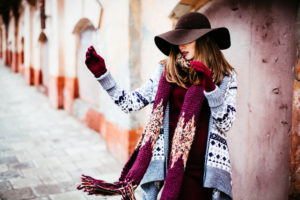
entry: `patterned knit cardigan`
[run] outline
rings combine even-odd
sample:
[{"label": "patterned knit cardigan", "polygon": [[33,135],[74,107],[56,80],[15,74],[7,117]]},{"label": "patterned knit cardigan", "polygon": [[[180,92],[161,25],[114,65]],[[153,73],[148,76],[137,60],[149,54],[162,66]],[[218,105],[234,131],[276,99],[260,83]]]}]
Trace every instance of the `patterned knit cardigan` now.
[{"label": "patterned knit cardigan", "polygon": [[[236,75],[233,70],[230,77],[225,75],[219,87],[210,92],[204,92],[209,104],[211,111],[205,160],[205,164],[203,182],[203,187],[214,188],[212,200],[220,200],[229,199],[228,196],[232,198],[231,166],[230,162],[228,145],[226,138],[226,133],[231,127],[236,116],[236,98],[237,88]],[[115,103],[126,113],[139,110],[149,104],[153,105],[158,85],[159,80],[164,66],[160,65],[156,73],[143,85],[139,88],[131,92],[127,92],[119,86],[108,71],[97,79],[98,81],[111,97]],[[168,160],[168,155],[164,153],[168,151],[168,145],[169,111],[169,103],[166,108],[166,112],[164,117],[163,126],[155,147],[152,159],[146,172],[141,182],[141,186],[143,190],[143,199],[151,200],[156,198],[159,191],[159,181],[163,181],[166,177]]]}]

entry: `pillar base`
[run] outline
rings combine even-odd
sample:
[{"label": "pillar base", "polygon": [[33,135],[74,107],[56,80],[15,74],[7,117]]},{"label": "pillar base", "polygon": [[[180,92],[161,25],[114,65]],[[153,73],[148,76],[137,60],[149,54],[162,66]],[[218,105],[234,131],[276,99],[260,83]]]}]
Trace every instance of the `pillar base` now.
[{"label": "pillar base", "polygon": [[72,106],[74,99],[78,97],[78,80],[77,78],[67,77],[65,78],[64,99],[64,108],[70,115],[72,112]]},{"label": "pillar base", "polygon": [[24,75],[25,73],[25,69],[23,65],[19,65],[19,73]]},{"label": "pillar base", "polygon": [[63,108],[63,99],[64,81],[64,77],[49,76],[49,80],[48,93],[50,102],[53,107],[59,109],[59,108]]},{"label": "pillar base", "polygon": [[9,52],[10,51],[6,50],[4,52],[3,62],[5,66],[8,66],[9,64]]},{"label": "pillar base", "polygon": [[28,85],[33,85],[34,83],[34,71],[32,67],[29,67],[24,69],[24,74],[25,80]]},{"label": "pillar base", "polygon": [[18,67],[19,69],[18,63],[19,65],[19,58],[18,60],[19,54],[16,52],[12,52],[12,71],[14,72],[18,72],[19,71]]},{"label": "pillar base", "polygon": [[42,73],[41,69],[35,69],[34,68],[33,73],[34,78],[33,76],[34,81],[33,79],[34,83],[34,86],[38,88],[41,84],[42,82]]},{"label": "pillar base", "polygon": [[12,67],[12,51],[9,50],[8,53],[8,66],[11,67]]},{"label": "pillar base", "polygon": [[19,73],[24,74],[24,52],[20,52],[18,55],[18,65]]}]

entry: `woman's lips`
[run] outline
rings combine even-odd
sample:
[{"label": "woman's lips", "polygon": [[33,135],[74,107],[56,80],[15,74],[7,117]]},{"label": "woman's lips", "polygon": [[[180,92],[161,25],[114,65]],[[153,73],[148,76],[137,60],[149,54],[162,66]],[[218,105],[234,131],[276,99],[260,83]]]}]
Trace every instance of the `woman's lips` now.
[{"label": "woman's lips", "polygon": [[189,53],[186,51],[185,51],[181,53],[183,54],[181,55],[185,56]]}]

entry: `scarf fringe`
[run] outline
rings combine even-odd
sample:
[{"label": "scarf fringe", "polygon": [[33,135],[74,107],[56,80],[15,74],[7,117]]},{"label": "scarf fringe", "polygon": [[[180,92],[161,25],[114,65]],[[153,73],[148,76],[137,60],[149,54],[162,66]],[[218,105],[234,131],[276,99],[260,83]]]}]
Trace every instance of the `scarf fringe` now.
[{"label": "scarf fringe", "polygon": [[121,195],[123,200],[135,200],[134,191],[135,190],[137,186],[133,186],[131,182],[122,181],[111,183],[106,182],[103,180],[97,180],[91,177],[84,175],[82,175],[82,184],[77,187],[78,190],[84,189],[84,192],[86,192],[90,195],[95,195],[112,196]]}]

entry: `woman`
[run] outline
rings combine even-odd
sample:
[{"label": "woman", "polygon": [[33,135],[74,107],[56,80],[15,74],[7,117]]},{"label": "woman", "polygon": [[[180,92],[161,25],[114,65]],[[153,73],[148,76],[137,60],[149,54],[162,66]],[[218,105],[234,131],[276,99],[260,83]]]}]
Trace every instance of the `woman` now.
[{"label": "woman", "polygon": [[91,194],[111,195],[120,194],[126,199],[134,199],[133,191],[140,183],[143,190],[143,199],[156,199],[160,190],[164,185],[160,199],[231,199],[231,170],[228,147],[226,140],[226,133],[231,127],[236,115],[235,107],[237,86],[235,71],[226,60],[220,50],[230,48],[230,37],[228,29],[223,27],[212,29],[208,20],[203,14],[192,12],[181,17],[176,25],[175,29],[155,37],[156,46],[169,58],[160,62],[159,70],[154,76],[140,88],[132,92],[128,93],[119,87],[106,69],[104,61],[96,52],[93,47],[89,48],[86,55],[86,65],[115,102],[125,113],[141,109],[150,103],[154,103],[150,119],[146,126],[136,147],[129,160],[124,167],[119,181],[112,184],[83,175],[81,185],[77,188],[84,189]]}]

